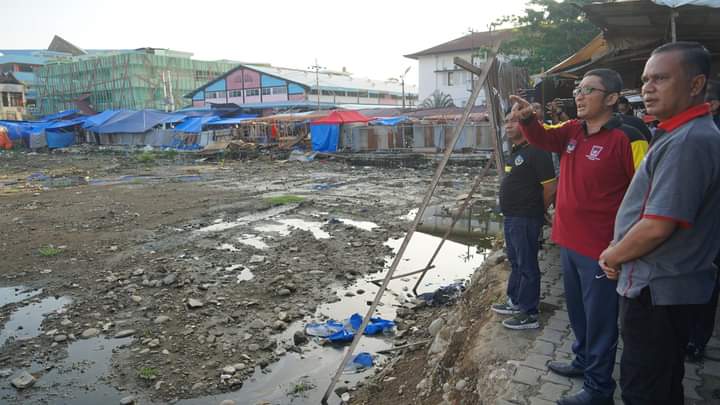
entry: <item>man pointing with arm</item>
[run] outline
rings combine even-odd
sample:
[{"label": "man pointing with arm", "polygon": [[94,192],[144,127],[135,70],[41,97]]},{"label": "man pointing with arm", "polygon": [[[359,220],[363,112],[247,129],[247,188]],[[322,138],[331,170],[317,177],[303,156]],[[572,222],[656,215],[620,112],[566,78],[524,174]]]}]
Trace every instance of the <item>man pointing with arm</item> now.
[{"label": "man pointing with arm", "polygon": [[612,238],[615,215],[627,188],[647,148],[647,142],[638,131],[623,124],[621,119],[612,113],[623,85],[618,72],[606,69],[598,69],[587,72],[574,92],[579,120],[571,120],[561,127],[545,129],[535,117],[535,111],[526,100],[512,96],[514,114],[520,121],[520,127],[529,143],[547,151],[562,154],[552,238],[561,248],[561,255],[564,285],[570,323],[576,338],[573,348],[575,359],[570,363],[552,362],[548,365],[551,371],[569,377],[584,377],[584,389],[557,402],[562,405],[612,405],[615,382],[612,377],[618,336],[617,322],[618,298],[615,292],[616,282],[608,279],[598,264],[598,258]]}]

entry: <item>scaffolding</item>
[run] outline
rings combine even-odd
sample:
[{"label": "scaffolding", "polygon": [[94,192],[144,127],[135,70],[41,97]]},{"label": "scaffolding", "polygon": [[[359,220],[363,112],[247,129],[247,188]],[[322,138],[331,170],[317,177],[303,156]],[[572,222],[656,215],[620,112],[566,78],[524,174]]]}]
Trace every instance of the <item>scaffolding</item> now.
[{"label": "scaffolding", "polygon": [[87,100],[96,111],[111,109],[146,109],[171,110],[183,100],[185,95],[235,67],[236,63],[228,62],[194,60],[180,54],[160,54],[151,48],[133,51],[113,52],[102,54],[76,56],[69,60],[51,63],[38,68],[38,106],[41,114],[48,114],[68,109],[76,108],[76,100]]}]

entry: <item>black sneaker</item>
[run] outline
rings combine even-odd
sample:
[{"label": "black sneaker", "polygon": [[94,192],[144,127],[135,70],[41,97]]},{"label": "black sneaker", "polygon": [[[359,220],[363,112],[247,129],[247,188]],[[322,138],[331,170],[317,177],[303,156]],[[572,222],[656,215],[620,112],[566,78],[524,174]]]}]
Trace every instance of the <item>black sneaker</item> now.
[{"label": "black sneaker", "polygon": [[540,327],[537,315],[531,315],[523,313],[519,313],[511,318],[507,319],[502,322],[503,326],[509,329],[517,330],[532,329],[536,329]]},{"label": "black sneaker", "polygon": [[509,303],[496,303],[491,306],[491,310],[499,314],[506,315],[516,315],[521,313],[519,306],[513,305]]}]

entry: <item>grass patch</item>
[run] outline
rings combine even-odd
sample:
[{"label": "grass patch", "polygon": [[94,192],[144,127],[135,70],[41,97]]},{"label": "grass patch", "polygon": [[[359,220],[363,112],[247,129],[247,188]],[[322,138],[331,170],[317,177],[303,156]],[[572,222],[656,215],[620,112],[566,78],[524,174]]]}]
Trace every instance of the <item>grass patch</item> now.
[{"label": "grass patch", "polygon": [[157,375],[157,371],[155,368],[151,367],[143,367],[138,370],[138,375],[141,379],[148,380],[152,380],[156,379]]},{"label": "grass patch", "polygon": [[305,200],[303,197],[292,195],[281,195],[283,196],[278,196],[266,198],[264,200],[272,206],[276,206],[303,202]]},{"label": "grass patch", "polygon": [[46,257],[53,257],[61,253],[63,251],[62,250],[53,246],[49,245],[50,246],[45,246],[40,248],[38,251],[41,256]]},{"label": "grass patch", "polygon": [[305,397],[309,391],[314,389],[317,387],[310,382],[306,380],[301,380],[291,386],[287,394],[294,397]]},{"label": "grass patch", "polygon": [[178,151],[173,149],[168,149],[161,152],[160,153],[160,157],[164,159],[168,159],[172,160],[173,159],[178,155]]},{"label": "grass patch", "polygon": [[138,163],[142,163],[147,164],[154,163],[156,158],[154,153],[146,151],[145,151],[136,156],[135,159]]}]

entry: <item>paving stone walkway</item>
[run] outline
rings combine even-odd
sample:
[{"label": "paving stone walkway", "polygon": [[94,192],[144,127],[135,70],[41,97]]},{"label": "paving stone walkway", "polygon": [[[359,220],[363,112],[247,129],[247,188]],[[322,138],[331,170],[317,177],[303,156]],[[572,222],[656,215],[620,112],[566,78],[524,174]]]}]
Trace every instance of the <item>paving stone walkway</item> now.
[{"label": "paving stone walkway", "polygon": [[[554,245],[547,245],[541,253],[541,269],[542,273],[541,300],[541,329],[524,358],[517,363],[507,392],[497,400],[496,405],[554,405],[558,399],[567,394],[576,392],[582,388],[583,379],[571,379],[549,372],[546,365],[551,360],[571,360],[574,336],[570,328],[563,288],[559,254],[559,249]],[[701,364],[686,363],[684,385],[686,400],[684,405],[701,405],[720,404],[720,362],[706,359]],[[715,335],[707,346],[720,348],[720,325],[716,324]],[[623,346],[621,340],[618,345],[614,377],[619,381],[619,362]],[[622,404],[619,387],[615,393],[615,404]],[[508,333],[518,333],[513,330]]]}]

